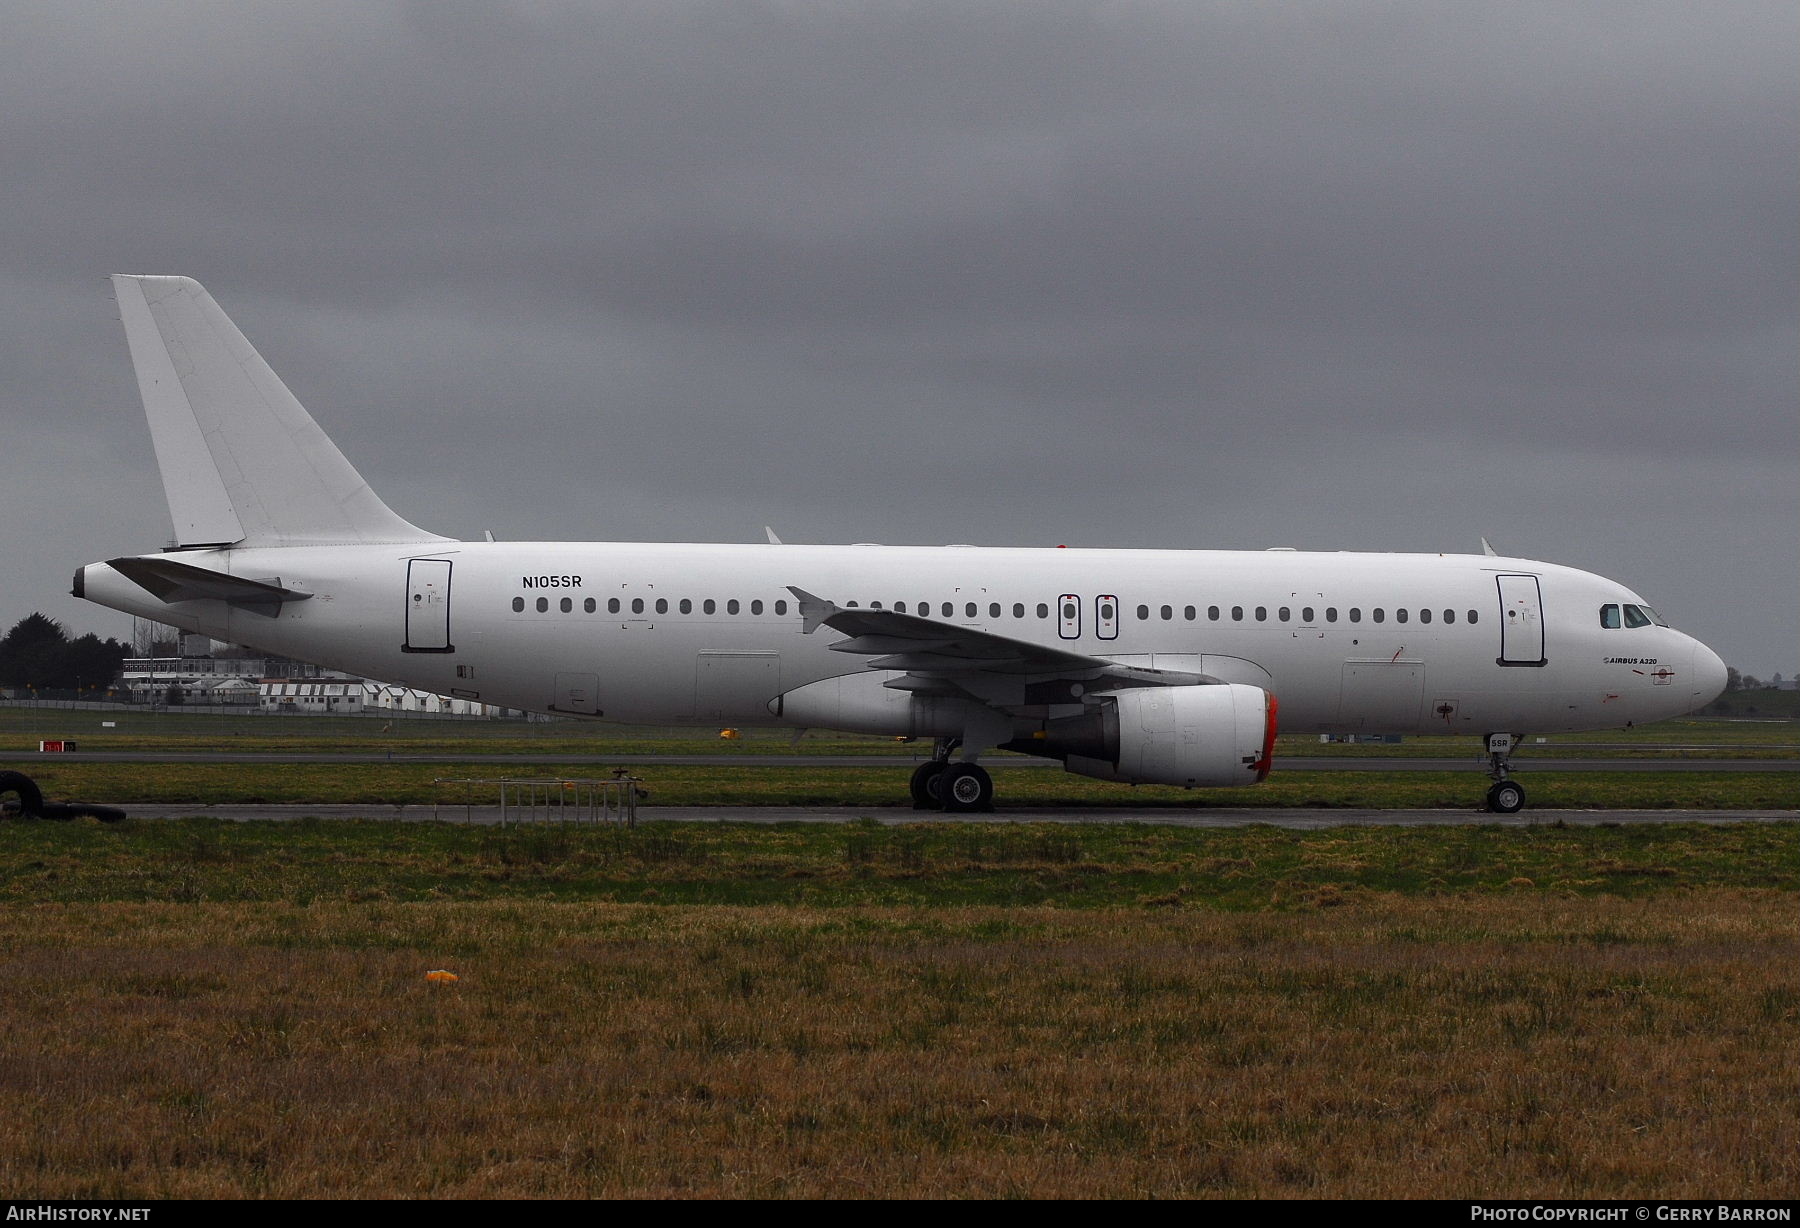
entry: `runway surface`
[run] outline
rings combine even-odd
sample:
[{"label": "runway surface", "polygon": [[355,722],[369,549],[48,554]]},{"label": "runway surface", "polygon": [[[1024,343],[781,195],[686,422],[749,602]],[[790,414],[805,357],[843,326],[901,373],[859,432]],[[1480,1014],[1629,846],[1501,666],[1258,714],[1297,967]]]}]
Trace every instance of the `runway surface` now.
[{"label": "runway surface", "polygon": [[[1003,807],[988,815],[953,815],[895,807],[773,806],[644,807],[639,809],[639,822],[843,823],[870,820],[887,825],[942,822],[1028,823],[1141,823],[1193,827],[1236,827],[1260,824],[1300,830],[1349,825],[1435,826],[1496,824],[1500,826],[1677,823],[1800,822],[1800,811],[1592,810],[1528,810],[1512,815],[1496,815],[1483,810],[1404,810],[1293,808],[1188,808],[1073,807],[1035,809]],[[441,821],[495,825],[503,819],[497,806],[460,807],[337,805],[225,805],[207,806],[181,805],[142,805],[123,807],[132,819],[208,816],[234,820],[364,819],[382,821]]]}]

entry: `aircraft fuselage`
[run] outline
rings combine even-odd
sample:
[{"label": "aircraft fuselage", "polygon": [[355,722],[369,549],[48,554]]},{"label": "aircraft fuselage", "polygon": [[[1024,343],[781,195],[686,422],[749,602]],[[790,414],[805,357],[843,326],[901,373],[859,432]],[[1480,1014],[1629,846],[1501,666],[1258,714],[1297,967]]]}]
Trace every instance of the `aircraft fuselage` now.
[{"label": "aircraft fuselage", "polygon": [[[891,610],[1120,662],[1260,686],[1279,698],[1282,729],[1293,732],[1481,733],[1496,730],[1553,732],[1622,727],[1684,713],[1715,695],[1725,673],[1715,654],[1690,636],[1659,624],[1605,626],[1604,606],[1649,608],[1634,593],[1598,575],[1538,561],[1471,555],[854,546],[465,542],[421,552],[420,546],[314,546],[174,551],[162,557],[311,595],[264,611],[212,599],[164,603],[102,563],[85,568],[78,586],[89,599],[203,634],[393,682],[507,707],[640,723],[811,724],[784,711],[783,698],[827,679],[854,677],[872,686],[899,676],[830,649],[831,635],[806,635],[791,586],[826,596],[839,605]],[[876,732],[934,734],[892,716],[908,706],[903,693],[875,697],[875,717],[839,723]],[[1017,722],[1057,716],[1066,704],[1026,705]]]}]

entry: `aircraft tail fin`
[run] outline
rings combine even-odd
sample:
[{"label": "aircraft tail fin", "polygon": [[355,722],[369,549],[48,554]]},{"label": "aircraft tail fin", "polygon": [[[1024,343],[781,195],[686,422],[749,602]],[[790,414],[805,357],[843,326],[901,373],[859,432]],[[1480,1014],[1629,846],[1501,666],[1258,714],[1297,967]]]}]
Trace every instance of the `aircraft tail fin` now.
[{"label": "aircraft tail fin", "polygon": [[187,546],[413,543],[446,540],[415,527],[385,505],[198,282],[184,277],[117,275],[112,278],[178,543]]}]

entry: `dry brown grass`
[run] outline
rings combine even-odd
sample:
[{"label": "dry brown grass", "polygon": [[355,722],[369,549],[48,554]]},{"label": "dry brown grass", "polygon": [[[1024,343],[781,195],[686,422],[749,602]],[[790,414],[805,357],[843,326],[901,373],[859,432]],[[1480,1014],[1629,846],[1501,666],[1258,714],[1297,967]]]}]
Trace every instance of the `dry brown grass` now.
[{"label": "dry brown grass", "polygon": [[[1800,971],[1791,894],[1710,888],[1647,900],[1546,901],[1540,894],[1430,900],[1372,895],[1296,913],[1224,914],[1177,906],[1134,910],[665,907],[528,901],[19,905],[0,914],[0,1186],[16,1197],[430,1196],[1290,1196],[1781,1197],[1795,1189]],[[424,981],[436,966],[462,974],[455,986]]]}]

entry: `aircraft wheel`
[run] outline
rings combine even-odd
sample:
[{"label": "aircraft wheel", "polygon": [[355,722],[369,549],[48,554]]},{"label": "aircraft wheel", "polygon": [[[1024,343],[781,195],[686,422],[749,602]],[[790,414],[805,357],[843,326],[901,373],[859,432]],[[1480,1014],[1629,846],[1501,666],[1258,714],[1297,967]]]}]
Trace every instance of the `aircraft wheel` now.
[{"label": "aircraft wheel", "polygon": [[944,811],[963,813],[992,811],[993,785],[990,775],[975,763],[957,763],[948,766],[941,777],[939,791],[942,798],[942,807]]},{"label": "aircraft wheel", "polygon": [[1498,782],[1491,786],[1487,794],[1487,808],[1494,813],[1513,814],[1522,809],[1525,802],[1525,792],[1520,784],[1510,780]]},{"label": "aircraft wheel", "polygon": [[21,817],[41,817],[44,804],[41,790],[27,775],[13,771],[0,771],[0,795],[16,794],[18,798],[18,812]]},{"label": "aircraft wheel", "polygon": [[948,765],[944,761],[935,760],[922,763],[914,770],[909,785],[914,810],[943,810],[943,803],[940,793],[940,786],[945,769]]}]

